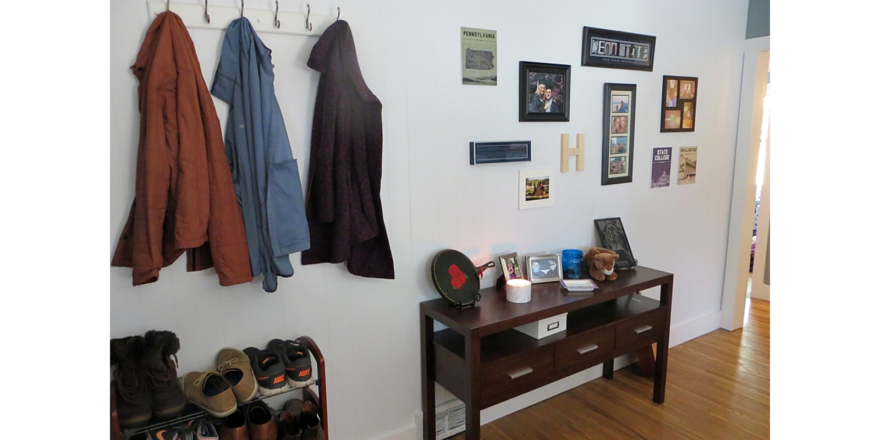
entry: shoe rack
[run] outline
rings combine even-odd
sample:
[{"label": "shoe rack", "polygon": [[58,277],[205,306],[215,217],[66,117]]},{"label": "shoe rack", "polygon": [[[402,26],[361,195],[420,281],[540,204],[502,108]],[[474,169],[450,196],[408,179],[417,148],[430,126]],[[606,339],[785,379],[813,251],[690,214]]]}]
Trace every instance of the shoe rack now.
[{"label": "shoe rack", "polygon": [[[241,406],[260,400],[286,394],[298,390],[302,390],[302,400],[311,401],[317,405],[320,409],[321,424],[325,435],[325,440],[329,440],[328,423],[327,391],[325,371],[325,361],[320,349],[310,336],[302,336],[297,339],[310,353],[317,369],[317,378],[313,377],[305,386],[293,388],[280,394],[272,396],[265,396],[259,395],[251,401],[237,404]],[[201,418],[213,419],[213,417],[192,404],[188,404],[183,415],[173,419],[151,424],[143,427],[128,429],[122,429],[119,424],[116,407],[116,397],[115,384],[111,382],[110,393],[111,413],[111,440],[135,440],[145,438],[147,432],[163,428],[185,425],[190,421]],[[311,387],[318,387],[317,395]]]}]

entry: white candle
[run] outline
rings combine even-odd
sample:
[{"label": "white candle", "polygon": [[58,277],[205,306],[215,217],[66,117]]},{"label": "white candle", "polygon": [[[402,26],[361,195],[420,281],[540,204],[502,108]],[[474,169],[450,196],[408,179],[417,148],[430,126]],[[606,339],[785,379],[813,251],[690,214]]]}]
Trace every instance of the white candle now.
[{"label": "white candle", "polygon": [[509,302],[518,303],[528,303],[531,299],[531,281],[520,279],[512,279],[507,282],[506,289],[506,297]]}]

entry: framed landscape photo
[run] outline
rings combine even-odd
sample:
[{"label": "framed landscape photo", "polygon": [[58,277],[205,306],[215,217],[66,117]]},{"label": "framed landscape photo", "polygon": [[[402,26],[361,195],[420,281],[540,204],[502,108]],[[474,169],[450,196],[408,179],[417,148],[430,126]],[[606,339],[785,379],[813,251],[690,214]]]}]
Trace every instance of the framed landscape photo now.
[{"label": "framed landscape photo", "polygon": [[617,253],[620,257],[615,263],[615,269],[628,269],[636,266],[638,262],[634,257],[620,218],[616,217],[612,218],[598,219],[594,220],[595,227],[599,237],[601,247],[611,250]]},{"label": "framed landscape photo", "polygon": [[512,279],[523,279],[524,277],[519,264],[517,253],[506,254],[499,257],[502,270],[506,281],[510,281]]},{"label": "framed landscape photo", "polygon": [[661,115],[660,132],[693,132],[695,128],[695,121],[698,78],[694,77],[673,76],[663,75],[663,99],[661,105]]},{"label": "framed landscape photo", "polygon": [[527,256],[527,266],[526,270],[528,275],[528,279],[533,283],[542,283],[560,281],[562,276],[561,273],[561,256],[558,254],[547,254],[549,255]]},{"label": "framed landscape photo", "polygon": [[538,169],[536,170],[521,170],[519,173],[518,185],[519,193],[519,210],[553,206],[555,199],[555,195],[558,189],[556,184],[555,177],[550,169]]},{"label": "framed landscape photo", "polygon": [[570,79],[571,65],[550,64],[520,61],[519,100],[519,121],[569,121],[570,97]]},{"label": "framed landscape photo", "polygon": [[618,84],[606,83],[604,89],[603,116],[602,185],[607,185],[632,182],[632,177],[636,94],[636,84]]},{"label": "framed landscape photo", "polygon": [[656,41],[656,37],[646,35],[589,27],[583,27],[582,55],[581,66],[587,66],[648,71],[653,71],[653,63]]}]

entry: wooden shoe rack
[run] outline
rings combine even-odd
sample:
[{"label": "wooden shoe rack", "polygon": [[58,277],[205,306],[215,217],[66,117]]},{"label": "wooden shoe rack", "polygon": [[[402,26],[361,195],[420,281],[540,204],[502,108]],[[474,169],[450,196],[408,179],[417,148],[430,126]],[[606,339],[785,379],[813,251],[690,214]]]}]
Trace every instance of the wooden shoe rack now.
[{"label": "wooden shoe rack", "polygon": [[[313,377],[306,386],[294,388],[272,397],[286,394],[296,390],[302,390],[302,400],[314,402],[320,409],[321,424],[325,435],[325,440],[329,440],[327,409],[327,380],[325,374],[325,361],[320,349],[310,336],[301,336],[298,340],[303,346],[309,350],[317,369],[317,378]],[[165,427],[170,427],[186,425],[189,421],[205,417],[211,418],[213,417],[189,403],[184,414],[177,418],[134,429],[122,429],[119,424],[116,407],[116,398],[115,385],[111,383],[110,395],[111,399],[111,440],[133,440],[145,438],[145,433]],[[239,406],[246,405],[256,401],[269,398],[258,394],[257,398],[245,403],[239,403]],[[317,394],[311,387],[318,387]],[[196,408],[195,412],[190,410]]]}]

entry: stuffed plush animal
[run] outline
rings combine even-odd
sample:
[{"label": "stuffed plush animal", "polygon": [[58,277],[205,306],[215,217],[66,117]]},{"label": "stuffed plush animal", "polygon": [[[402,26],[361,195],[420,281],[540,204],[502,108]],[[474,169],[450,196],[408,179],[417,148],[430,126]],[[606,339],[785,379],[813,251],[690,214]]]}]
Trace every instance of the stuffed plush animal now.
[{"label": "stuffed plush animal", "polygon": [[619,255],[615,252],[611,250],[599,247],[591,247],[586,254],[584,258],[590,274],[595,280],[600,281],[609,280],[614,281],[617,277],[617,273],[614,272],[615,261],[619,259]]}]

